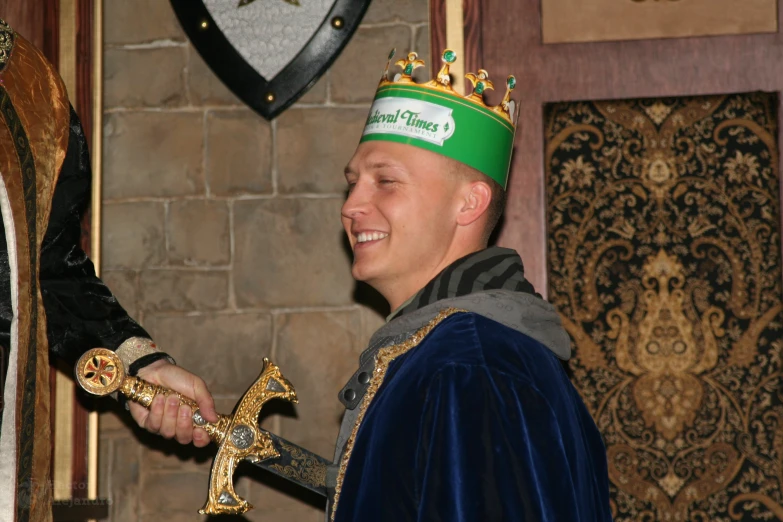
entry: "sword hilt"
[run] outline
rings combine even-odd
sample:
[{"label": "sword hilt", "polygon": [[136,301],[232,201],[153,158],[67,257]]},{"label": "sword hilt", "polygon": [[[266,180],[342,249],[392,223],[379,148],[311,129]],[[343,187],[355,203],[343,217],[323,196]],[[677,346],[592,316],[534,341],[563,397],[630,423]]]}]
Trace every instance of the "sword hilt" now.
[{"label": "sword hilt", "polygon": [[110,395],[116,391],[122,393],[127,399],[137,403],[148,409],[157,395],[177,397],[180,405],[185,405],[191,407],[193,426],[203,428],[209,435],[211,440],[220,445],[225,437],[227,428],[231,421],[231,417],[219,414],[217,423],[210,423],[201,415],[197,403],[192,399],[177,392],[163,386],[151,383],[140,378],[128,375],[120,358],[115,352],[104,348],[96,348],[88,351],[80,358],[76,365],[76,378],[81,387],[89,393],[99,396]]},{"label": "sword hilt", "polygon": [[218,423],[209,423],[200,414],[197,403],[192,399],[167,388],[128,375],[120,358],[113,351],[103,348],[95,348],[84,353],[76,365],[76,378],[82,388],[93,395],[104,396],[116,392],[121,393],[130,400],[149,408],[157,395],[176,396],[181,404],[189,406],[193,411],[193,424],[206,430],[212,440],[217,443],[218,449],[210,475],[210,484],[207,502],[199,512],[203,514],[242,514],[253,507],[238,495],[233,486],[233,474],[239,462],[244,459],[257,463],[280,456],[271,435],[258,427],[258,416],[264,404],[273,399],[281,399],[298,403],[294,387],[281,373],[279,368],[266,358],[260,376],[242,397],[230,416],[218,414]]}]

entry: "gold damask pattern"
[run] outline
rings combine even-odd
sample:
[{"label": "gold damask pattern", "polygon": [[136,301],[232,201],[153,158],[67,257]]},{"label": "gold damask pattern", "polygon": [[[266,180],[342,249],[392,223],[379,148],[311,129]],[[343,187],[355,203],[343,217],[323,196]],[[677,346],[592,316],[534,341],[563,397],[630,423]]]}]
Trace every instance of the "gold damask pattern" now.
[{"label": "gold damask pattern", "polygon": [[555,104],[546,108],[546,151],[549,295],[574,341],[573,379],[604,436],[607,445],[613,512],[616,521],[783,521],[783,408],[780,207],[775,96],[758,93],[717,97]]}]

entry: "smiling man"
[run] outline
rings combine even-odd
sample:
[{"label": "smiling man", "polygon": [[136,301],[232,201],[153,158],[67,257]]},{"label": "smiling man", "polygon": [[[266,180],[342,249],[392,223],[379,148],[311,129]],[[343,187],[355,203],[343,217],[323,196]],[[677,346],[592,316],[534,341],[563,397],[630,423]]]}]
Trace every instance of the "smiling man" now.
[{"label": "smiling man", "polygon": [[423,62],[413,53],[395,63],[403,71],[389,79],[392,54],[379,87],[359,147],[344,172],[350,191],[342,210],[342,221],[354,253],[352,276],[373,286],[386,298],[393,312],[360,358],[360,367],[339,395],[346,408],[330,478],[332,493],[328,516],[335,521],[611,521],[605,449],[596,426],[559,362],[570,357],[570,342],[553,307],[536,294],[524,277],[521,259],[515,251],[487,246],[488,238],[502,213],[514,134],[513,77],[508,77],[505,97],[498,107],[485,106],[482,92],[493,87],[485,70],[469,76],[475,90],[464,98],[451,88],[448,67],[457,57],[449,50],[443,53],[444,66],[434,81],[417,85],[410,76]]}]

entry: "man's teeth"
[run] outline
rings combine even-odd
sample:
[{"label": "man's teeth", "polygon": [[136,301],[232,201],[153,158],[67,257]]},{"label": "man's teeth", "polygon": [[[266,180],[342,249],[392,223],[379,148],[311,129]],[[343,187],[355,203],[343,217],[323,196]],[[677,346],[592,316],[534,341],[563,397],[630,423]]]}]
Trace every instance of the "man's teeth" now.
[{"label": "man's teeth", "polygon": [[389,236],[387,233],[377,232],[363,232],[358,234],[357,238],[357,242],[360,243],[377,240],[383,239]]}]

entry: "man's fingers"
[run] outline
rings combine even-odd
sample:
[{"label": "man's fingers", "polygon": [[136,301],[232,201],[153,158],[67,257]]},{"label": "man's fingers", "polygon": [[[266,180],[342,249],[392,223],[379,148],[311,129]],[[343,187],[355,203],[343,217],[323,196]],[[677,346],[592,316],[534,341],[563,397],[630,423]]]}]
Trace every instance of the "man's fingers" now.
[{"label": "man's fingers", "polygon": [[135,403],[131,402],[129,405],[129,409],[132,417],[137,423],[140,427],[144,428],[146,425],[147,418],[149,415],[149,410]]},{"label": "man's fingers", "polygon": [[146,420],[142,427],[153,433],[159,433],[161,428],[162,421],[165,409],[165,397],[161,396],[155,396],[149,410],[149,414],[146,416]]},{"label": "man's fingers", "polygon": [[201,428],[195,428],[193,431],[193,442],[196,447],[203,447],[209,444],[210,440],[209,436],[206,431]]},{"label": "man's fingers", "polygon": [[179,443],[184,444],[189,444],[193,439],[193,428],[191,407],[185,405],[181,405],[178,410],[176,424],[176,438]]},{"label": "man's fingers", "polygon": [[205,382],[200,378],[194,377],[193,387],[194,393],[194,398],[198,405],[201,415],[209,422],[213,423],[218,421],[218,417],[215,410],[214,401],[206,386]]},{"label": "man's fingers", "polygon": [[[174,438],[183,445],[192,442],[199,448],[208,445],[210,441],[208,434],[201,428],[194,429],[192,421],[192,413],[190,407],[184,406],[180,407],[179,402],[175,397],[156,397],[148,414],[145,419],[140,420],[141,414],[134,414],[134,418],[144,427],[167,438]],[[214,401],[202,379],[179,367],[160,361],[139,370],[139,376],[150,382],[164,386],[195,400],[198,406],[199,411],[203,418],[213,423],[218,421],[218,416],[215,410]]]},{"label": "man's fingers", "polygon": [[166,398],[164,412],[159,433],[166,438],[173,438],[176,433],[177,416],[180,404],[178,398],[172,395]]}]

